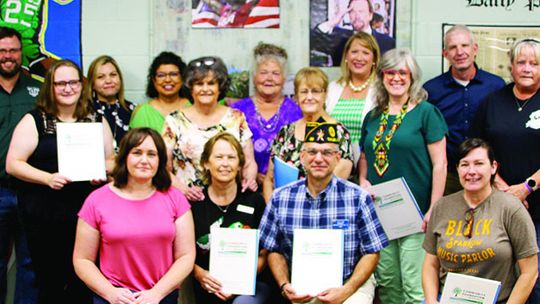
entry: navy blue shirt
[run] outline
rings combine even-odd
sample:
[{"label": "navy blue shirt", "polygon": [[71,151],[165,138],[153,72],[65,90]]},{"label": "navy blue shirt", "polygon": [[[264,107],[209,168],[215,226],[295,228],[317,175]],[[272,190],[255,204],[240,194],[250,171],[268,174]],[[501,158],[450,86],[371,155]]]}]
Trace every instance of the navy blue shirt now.
[{"label": "navy blue shirt", "polygon": [[456,171],[458,146],[467,138],[467,134],[480,104],[489,94],[504,87],[506,82],[500,77],[477,68],[476,74],[467,86],[463,86],[454,79],[449,71],[438,76],[426,82],[424,86],[428,93],[428,101],[437,107],[443,115],[448,126],[447,148],[448,170],[454,172]]}]

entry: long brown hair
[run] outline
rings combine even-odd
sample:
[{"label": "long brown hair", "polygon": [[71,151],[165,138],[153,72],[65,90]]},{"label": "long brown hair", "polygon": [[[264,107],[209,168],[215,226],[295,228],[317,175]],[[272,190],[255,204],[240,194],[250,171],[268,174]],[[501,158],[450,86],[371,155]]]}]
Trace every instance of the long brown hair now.
[{"label": "long brown hair", "polygon": [[81,70],[73,61],[67,60],[60,60],[53,63],[46,73],[44,81],[36,102],[37,107],[44,112],[50,115],[57,116],[58,114],[57,100],[54,88],[55,74],[60,67],[70,67],[76,70],[81,84],[81,92],[76,107],[74,115],[77,120],[83,119],[93,112],[92,105],[82,97],[85,85],[85,81]]}]

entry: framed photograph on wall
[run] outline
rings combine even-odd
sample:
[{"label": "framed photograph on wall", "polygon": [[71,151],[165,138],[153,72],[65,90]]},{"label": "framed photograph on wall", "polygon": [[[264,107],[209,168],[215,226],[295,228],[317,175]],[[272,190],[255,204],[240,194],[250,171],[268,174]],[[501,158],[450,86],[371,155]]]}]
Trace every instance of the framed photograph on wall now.
[{"label": "framed photograph on wall", "polygon": [[310,3],[310,65],[328,67],[339,66],[344,46],[349,37],[356,32],[361,31],[371,33],[379,45],[382,53],[395,47],[395,0],[312,0]]},{"label": "framed photograph on wall", "polygon": [[192,28],[280,28],[280,9],[279,0],[192,0]]},{"label": "framed photograph on wall", "polygon": [[[510,71],[511,65],[510,63],[509,52],[513,44],[518,40],[530,37],[540,37],[540,29],[538,26],[514,25],[466,25],[471,30],[478,45],[478,50],[475,61],[480,68],[503,78],[507,83],[512,81]],[[442,34],[441,43],[444,48],[444,33],[456,24],[443,23],[442,28]],[[448,62],[441,55],[441,60],[442,72],[446,72],[449,68]]]}]

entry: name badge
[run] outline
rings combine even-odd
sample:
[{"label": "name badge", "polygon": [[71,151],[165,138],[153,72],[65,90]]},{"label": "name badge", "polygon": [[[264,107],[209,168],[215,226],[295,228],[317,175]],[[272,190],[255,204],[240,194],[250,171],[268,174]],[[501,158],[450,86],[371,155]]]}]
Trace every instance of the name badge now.
[{"label": "name badge", "polygon": [[253,214],[254,212],[254,208],[249,206],[239,204],[238,206],[237,204],[237,211],[242,212],[248,214]]},{"label": "name badge", "polygon": [[332,229],[348,229],[349,227],[349,220],[347,219],[337,219],[339,220],[335,220],[332,224]]}]

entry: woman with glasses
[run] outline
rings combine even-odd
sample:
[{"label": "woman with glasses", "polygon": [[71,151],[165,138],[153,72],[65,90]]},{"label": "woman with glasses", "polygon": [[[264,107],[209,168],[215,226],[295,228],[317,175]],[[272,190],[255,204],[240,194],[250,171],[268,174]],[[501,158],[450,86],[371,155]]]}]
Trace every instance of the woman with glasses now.
[{"label": "woman with glasses", "polygon": [[345,45],[340,65],[341,75],[337,81],[332,81],[328,87],[328,92],[326,100],[326,109],[328,113],[346,126],[350,133],[353,147],[354,165],[357,166],[360,156],[359,143],[360,139],[362,122],[367,114],[374,106],[372,85],[375,77],[375,72],[380,59],[380,53],[378,45],[372,35],[364,32],[358,32],[351,36]]},{"label": "woman with glasses", "polygon": [[525,303],[535,283],[538,272],[537,248],[534,225],[527,211],[518,198],[493,187],[493,181],[497,173],[498,166],[493,149],[483,139],[471,138],[462,143],[459,148],[457,170],[463,190],[443,198],[433,208],[424,243],[425,255],[422,273],[423,288],[427,304],[438,303],[437,299],[442,290],[448,271],[498,281],[502,284],[496,303]]},{"label": "woman with glasses", "polygon": [[242,168],[242,192],[249,188],[256,191],[257,187],[256,177],[257,173],[257,167],[254,157],[253,147],[251,139],[252,134],[247,124],[244,114],[238,110],[229,108],[218,103],[225,95],[229,85],[229,80],[226,66],[219,57],[201,57],[190,62],[185,73],[185,85],[190,92],[190,96],[193,106],[174,112],[167,116],[162,135],[171,153],[172,159],[172,168],[175,178],[172,183],[180,189],[190,201],[200,201],[204,199],[202,178],[203,169],[200,163],[200,159],[203,148],[208,139],[220,132],[228,132],[235,136],[240,142],[247,161]]},{"label": "woman with glasses", "polygon": [[113,134],[114,144],[115,150],[118,146],[118,144],[129,128],[129,124],[132,113],[136,106],[125,99],[123,77],[118,64],[114,58],[106,55],[103,55],[96,58],[89,66],[87,75],[88,85],[85,87],[84,98],[93,105],[94,111],[106,118]]},{"label": "woman with glasses", "polygon": [[[305,136],[306,123],[311,122],[332,122],[336,123],[337,121],[326,112],[324,108],[326,97],[326,91],[328,84],[328,79],[325,73],[321,69],[308,67],[302,69],[296,74],[294,82],[295,93],[295,97],[302,111],[302,118],[292,123],[283,126],[279,131],[271,146],[268,170],[263,185],[263,195],[266,201],[269,201],[275,187],[274,170],[274,156],[285,162],[290,164],[299,169],[299,178],[305,177],[305,172],[301,164],[300,155]],[[337,176],[345,179],[349,178],[353,165],[352,159],[351,144],[349,133],[343,125],[338,122],[337,132],[337,136],[340,141],[338,146],[342,156],[334,171]]]},{"label": "woman with glasses", "polygon": [[231,105],[231,107],[240,110],[245,114],[249,127],[253,133],[252,141],[254,146],[255,158],[258,168],[258,176],[257,180],[259,184],[263,183],[267,170],[270,153],[270,147],[280,128],[285,125],[300,119],[302,115],[300,108],[293,100],[282,95],[283,87],[285,83],[287,56],[286,51],[282,48],[275,45],[260,42],[253,51],[254,55],[255,68],[253,72],[253,82],[255,90],[254,95],[241,100]]},{"label": "woman with glasses", "polygon": [[[373,89],[375,98],[376,106],[366,117],[363,124],[360,145],[362,150],[359,168],[360,185],[369,191],[370,186],[403,177],[407,183],[422,213],[425,214],[423,228],[429,219],[432,207],[443,195],[446,176],[446,139],[447,127],[443,117],[439,110],[425,100],[427,95],[422,86],[420,68],[409,50],[403,49],[394,49],[385,53],[377,70]],[[381,303],[420,303],[423,298],[421,282],[421,272],[423,253],[422,244],[425,234],[417,233],[390,241],[390,245],[381,251],[378,265],[375,273],[378,284]]]},{"label": "woman with glasses", "polygon": [[18,205],[27,236],[29,248],[37,281],[39,303],[92,303],[89,291],[75,275],[71,261],[78,212],[85,198],[95,188],[88,182],[73,182],[58,172],[56,124],[62,122],[102,122],[105,153],[108,163],[107,169],[112,169],[112,159],[114,155],[112,147],[112,135],[106,120],[93,112],[92,105],[81,96],[83,89],[82,72],[76,64],[65,59],[55,62],[48,71],[37,101],[37,108],[24,116],[14,131],[6,161],[6,171],[18,180]]},{"label": "woman with glasses", "polygon": [[129,303],[174,304],[178,303],[178,287],[192,270],[195,257],[195,249],[193,220],[189,204],[180,191],[171,186],[171,178],[167,168],[167,153],[165,145],[159,133],[149,128],[137,128],[129,131],[121,142],[114,169],[112,174],[114,181],[96,190],[89,195],[79,213],[73,261],[77,275],[95,292],[93,304],[118,303]]},{"label": "woman with glasses", "polygon": [[[516,42],[510,50],[511,74],[513,81],[503,88],[487,97],[485,101],[480,105],[471,129],[472,136],[481,138],[489,142],[495,150],[495,157],[499,163],[500,169],[495,179],[495,184],[499,189],[512,194],[522,201],[528,209],[535,225],[538,245],[540,242],[540,191],[537,190],[540,184],[540,160],[538,156],[540,149],[540,40],[532,38],[526,38]],[[540,280],[538,280],[529,300],[530,303],[540,303]]]},{"label": "woman with glasses", "polygon": [[[249,191],[241,192],[241,169],[246,161],[240,144],[234,136],[226,132],[222,132],[209,139],[205,145],[201,158],[201,164],[204,168],[203,179],[205,184],[204,193],[205,199],[198,203],[193,204],[192,209],[194,217],[197,254],[193,271],[195,296],[198,303],[213,304],[227,303],[236,304],[261,304],[266,302],[270,292],[270,286],[267,282],[272,282],[268,272],[265,276],[260,275],[265,268],[267,251],[263,249],[260,250],[257,265],[257,278],[255,296],[229,294],[223,291],[221,282],[210,274],[209,269],[210,241],[212,227],[217,227],[243,229],[257,229],[266,206],[263,198],[259,193]],[[262,280],[263,277],[268,280]]]},{"label": "woman with glasses", "polygon": [[160,133],[163,131],[163,127],[166,116],[173,112],[178,111],[190,106],[190,102],[186,99],[182,89],[183,83],[183,76],[186,66],[180,57],[171,52],[161,52],[153,61],[148,72],[146,94],[151,100],[138,106],[133,112],[129,126],[130,128],[145,127],[149,127]]}]

